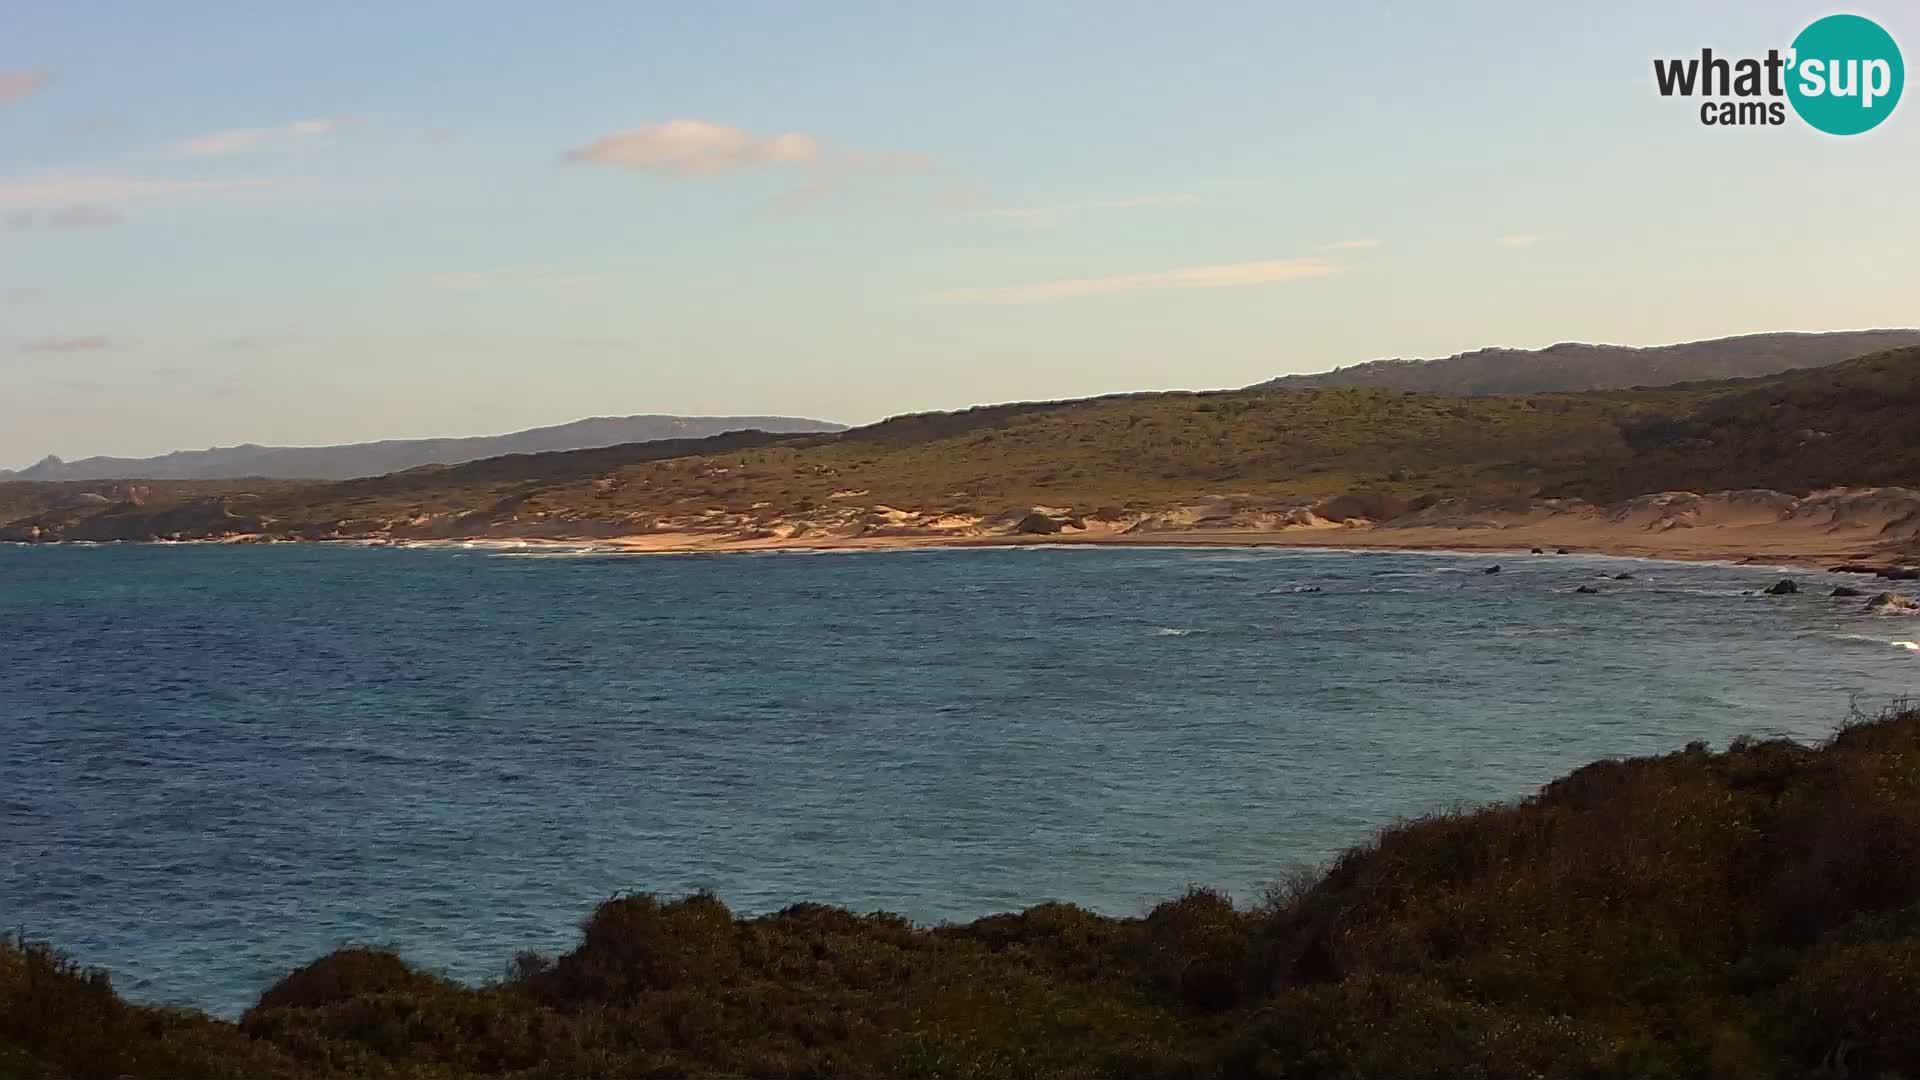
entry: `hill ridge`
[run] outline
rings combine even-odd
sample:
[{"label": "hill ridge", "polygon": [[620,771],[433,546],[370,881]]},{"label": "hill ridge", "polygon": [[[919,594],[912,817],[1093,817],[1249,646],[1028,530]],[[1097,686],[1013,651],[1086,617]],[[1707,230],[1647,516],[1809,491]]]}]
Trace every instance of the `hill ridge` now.
[{"label": "hill ridge", "polygon": [[20,471],[0,470],[0,481],[78,481],[116,479],[168,480],[279,479],[342,480],[386,474],[424,466],[453,465],[511,454],[579,450],[673,438],[700,438],[734,431],[755,430],[777,433],[845,431],[845,425],[812,419],[780,416],[683,416],[667,414],[636,414],[624,416],[594,416],[564,423],[489,435],[383,439],[351,443],[298,446],[267,445],[251,442],[135,458],[100,455],[67,462],[53,454]]},{"label": "hill ridge", "polygon": [[1461,396],[1569,392],[1663,386],[1692,382],[1772,375],[1789,370],[1820,367],[1891,348],[1920,344],[1920,329],[1892,328],[1830,332],[1776,331],[1650,346],[1563,341],[1535,350],[1493,345],[1437,358],[1383,358],[1321,372],[1286,375],[1255,384],[1247,389],[1289,389],[1365,386]]},{"label": "hill ridge", "polygon": [[[1920,408],[1920,345],[1818,368],[1675,387],[1560,394],[1452,397],[1365,387],[1163,394],[1013,405],[900,417],[842,433],[782,434],[754,431],[563,452],[518,454],[338,482],[0,483],[0,540],[299,539],[413,540],[491,538],[805,544],[896,539],[967,541],[988,534],[1168,530],[1244,538],[1325,526],[1389,520],[1449,499],[1512,500],[1571,497],[1606,504],[1653,492],[1771,490],[1794,496],[1831,488],[1920,488],[1920,431],[1907,422]],[[1794,534],[1759,538],[1853,560],[1863,544],[1911,546],[1903,535]],[[1587,541],[1542,534],[1541,547]]]}]

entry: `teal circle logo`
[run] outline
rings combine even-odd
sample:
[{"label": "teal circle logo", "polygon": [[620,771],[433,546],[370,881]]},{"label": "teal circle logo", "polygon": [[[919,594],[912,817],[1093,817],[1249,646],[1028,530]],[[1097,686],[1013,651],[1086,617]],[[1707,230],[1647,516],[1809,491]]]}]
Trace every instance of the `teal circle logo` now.
[{"label": "teal circle logo", "polygon": [[1812,127],[1832,135],[1858,135],[1879,125],[1897,106],[1904,84],[1904,67],[1899,48],[1890,34],[1873,21],[1857,15],[1843,14],[1824,17],[1807,26],[1793,41],[1788,96],[1794,110]]}]

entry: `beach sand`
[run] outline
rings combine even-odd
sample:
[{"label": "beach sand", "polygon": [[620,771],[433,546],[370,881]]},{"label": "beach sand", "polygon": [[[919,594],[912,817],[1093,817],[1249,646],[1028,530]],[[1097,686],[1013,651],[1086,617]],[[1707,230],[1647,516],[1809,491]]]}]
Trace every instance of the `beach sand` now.
[{"label": "beach sand", "polygon": [[1920,494],[1893,488],[1826,492],[1800,499],[1771,492],[1669,493],[1605,507],[1563,502],[1495,512],[1445,506],[1387,523],[1352,520],[1337,524],[1302,511],[1220,515],[1216,507],[1184,508],[1111,520],[1060,518],[1057,533],[1021,533],[1005,516],[993,520],[941,518],[913,526],[909,517],[880,528],[809,528],[790,522],[754,529],[663,528],[627,535],[517,537],[500,542],[520,544],[589,544],[600,550],[631,553],[754,552],[789,550],[851,550],[1036,545],[1239,546],[1370,550],[1438,550],[1521,554],[1571,552],[1679,560],[1735,561],[1824,568],[1844,563],[1896,566],[1920,564]]}]

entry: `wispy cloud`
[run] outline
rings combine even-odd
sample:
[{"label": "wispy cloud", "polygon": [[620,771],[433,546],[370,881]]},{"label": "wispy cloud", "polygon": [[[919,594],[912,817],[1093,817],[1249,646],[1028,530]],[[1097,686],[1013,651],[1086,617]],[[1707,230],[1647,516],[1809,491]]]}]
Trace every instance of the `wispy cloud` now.
[{"label": "wispy cloud", "polygon": [[1119,292],[1161,289],[1201,289],[1232,288],[1293,282],[1337,274],[1344,268],[1317,257],[1255,261],[1154,272],[1068,279],[1022,285],[944,290],[933,294],[933,300],[948,303],[994,304],[1030,304]]},{"label": "wispy cloud", "polygon": [[45,87],[51,80],[51,74],[45,69],[13,69],[0,71],[0,107],[8,106],[29,97]]},{"label": "wispy cloud", "polygon": [[980,216],[1036,224],[1054,223],[1066,217],[1083,212],[1197,205],[1199,197],[1193,193],[1175,192],[1073,202],[1049,206],[999,207],[979,211]]},{"label": "wispy cloud", "polygon": [[1362,238],[1337,241],[1323,245],[1321,250],[1369,250],[1383,247],[1383,241],[1376,238]]},{"label": "wispy cloud", "polygon": [[207,133],[181,142],[177,148],[181,153],[194,156],[217,156],[296,145],[332,136],[359,124],[359,117],[342,115],[304,119],[280,126],[232,129]]},{"label": "wispy cloud", "polygon": [[55,229],[84,229],[105,227],[119,224],[125,219],[119,212],[110,208],[91,204],[75,204],[51,210],[39,211],[29,209],[12,211],[6,219],[10,226],[21,229],[40,227]]},{"label": "wispy cloud", "polygon": [[821,160],[822,150],[814,136],[795,131],[762,137],[730,125],[699,120],[685,119],[615,132],[567,152],[564,159],[578,163],[607,164],[674,177],[711,176],[776,164],[811,164]]},{"label": "wispy cloud", "polygon": [[476,292],[500,289],[525,289],[534,288],[568,290],[578,290],[599,286],[604,280],[600,275],[569,271],[545,264],[530,265],[479,270],[448,271],[428,275],[424,282],[431,289],[452,292]]},{"label": "wispy cloud", "polygon": [[27,353],[71,353],[101,350],[111,347],[109,339],[103,336],[86,336],[82,337],[31,340],[20,345],[20,351]]},{"label": "wispy cloud", "polygon": [[941,171],[927,156],[906,152],[879,152],[850,148],[829,148],[812,135],[798,130],[765,136],[735,126],[703,120],[683,119],[615,132],[564,153],[563,159],[575,164],[608,165],[673,179],[710,178],[773,168],[797,173],[804,178],[799,186],[764,201],[755,211],[761,216],[782,216],[818,207],[878,182],[930,176]]},{"label": "wispy cloud", "polygon": [[0,178],[0,209],[39,208],[111,203],[137,198],[228,190],[263,186],[264,180],[236,180],[160,179],[112,175],[43,175],[27,177]]},{"label": "wispy cloud", "polygon": [[1538,235],[1530,234],[1508,234],[1496,238],[1495,243],[1499,246],[1512,249],[1530,248],[1537,245],[1542,238]]}]

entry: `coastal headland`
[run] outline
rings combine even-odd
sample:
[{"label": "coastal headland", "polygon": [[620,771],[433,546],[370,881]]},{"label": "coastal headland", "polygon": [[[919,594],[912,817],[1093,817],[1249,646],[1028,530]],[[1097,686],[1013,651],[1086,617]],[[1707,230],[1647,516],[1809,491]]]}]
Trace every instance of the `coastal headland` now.
[{"label": "coastal headland", "polygon": [[1048,543],[1195,544],[1610,553],[1665,558],[1868,564],[1897,570],[1920,562],[1920,347],[1910,347],[1760,378],[1594,392],[1458,397],[1367,387],[1140,394],[907,415],[838,433],[740,432],[553,453],[519,454],[336,482],[265,480],[0,483],[0,540],[33,543],[72,541],[285,541],[586,543],[632,553]]}]

